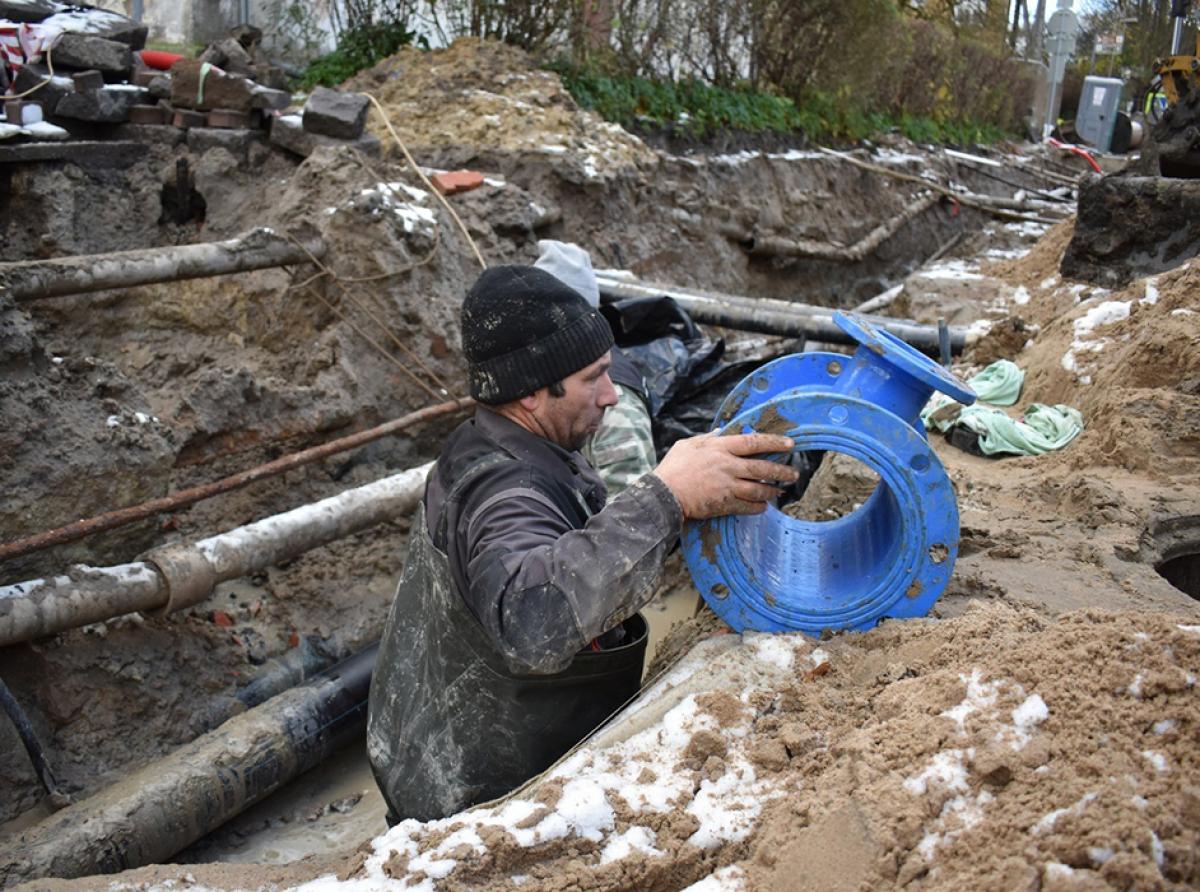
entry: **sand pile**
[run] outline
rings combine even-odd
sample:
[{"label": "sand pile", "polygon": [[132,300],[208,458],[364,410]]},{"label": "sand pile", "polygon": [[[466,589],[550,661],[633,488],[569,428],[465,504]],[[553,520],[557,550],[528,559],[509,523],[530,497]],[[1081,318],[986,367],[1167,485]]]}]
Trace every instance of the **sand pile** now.
[{"label": "sand pile", "polygon": [[[611,178],[656,163],[656,156],[636,136],[577,107],[555,73],[535,69],[524,51],[504,44],[463,37],[447,48],[431,51],[407,48],[343,84],[343,89],[369,92],[380,101],[400,136],[413,152],[436,148],[470,147],[471,153],[530,153],[554,164],[568,178],[578,182]],[[387,143],[390,139],[376,113],[372,115],[369,126]]]},{"label": "sand pile", "polygon": [[[1200,626],[1170,616],[1083,612],[1051,620],[1028,608],[976,604],[961,618],[941,622],[909,621],[818,643],[801,636],[721,636],[707,641],[663,678],[619,730],[601,734],[535,783],[505,801],[441,821],[401,823],[342,875],[348,887],[468,889],[679,889],[706,879],[697,889],[832,889],[920,887],[951,888],[1186,887],[1200,879],[1200,758],[1194,745],[1200,717],[1194,686],[1200,669]],[[313,888],[336,888],[330,877]]]},{"label": "sand pile", "polygon": [[990,341],[1024,339],[1017,351],[1006,354],[1027,370],[1022,402],[1067,403],[1083,411],[1086,427],[1079,444],[1060,457],[1074,466],[1104,464],[1161,474],[1193,468],[1200,455],[1200,268],[1193,260],[1158,276],[1137,280],[1118,292],[1063,280],[1056,270],[1071,233],[1070,222],[1057,227],[1024,258],[996,266],[991,273],[1015,285],[1007,319],[994,326]]}]

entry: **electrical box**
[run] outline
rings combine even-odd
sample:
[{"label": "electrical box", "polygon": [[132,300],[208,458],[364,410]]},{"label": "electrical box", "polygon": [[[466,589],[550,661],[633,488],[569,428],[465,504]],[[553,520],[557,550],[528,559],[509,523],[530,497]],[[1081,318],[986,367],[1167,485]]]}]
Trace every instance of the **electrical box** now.
[{"label": "electrical box", "polygon": [[1121,79],[1089,76],[1084,79],[1075,125],[1075,130],[1083,141],[1103,152],[1110,152],[1124,84]]}]

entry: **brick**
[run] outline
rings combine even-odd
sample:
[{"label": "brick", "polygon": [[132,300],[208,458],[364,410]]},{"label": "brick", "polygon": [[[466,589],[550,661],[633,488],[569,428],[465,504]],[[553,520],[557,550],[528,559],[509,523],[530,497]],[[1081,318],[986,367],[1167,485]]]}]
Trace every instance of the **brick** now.
[{"label": "brick", "polygon": [[61,99],[55,109],[54,114],[61,117],[100,123],[120,123],[128,120],[131,107],[138,104],[144,104],[148,96],[144,89],[123,85],[105,87],[101,90],[89,93],[69,93]]},{"label": "brick", "polygon": [[126,43],[86,34],[65,33],[54,47],[52,53],[52,60],[55,66],[85,70],[92,69],[115,74],[127,74],[132,68],[133,61],[130,46]]},{"label": "brick", "polygon": [[367,97],[357,93],[345,93],[317,85],[307,100],[303,112],[303,125],[306,132],[342,139],[357,139],[362,135],[369,104]]},{"label": "brick", "polygon": [[157,105],[135,105],[130,109],[129,122],[133,124],[152,125],[167,125],[171,119],[171,114],[167,109]]},{"label": "brick", "polygon": [[74,92],[81,93],[87,93],[96,91],[101,89],[106,85],[102,74],[99,70],[91,70],[83,71],[72,73],[72,79],[74,86]]},{"label": "brick", "polygon": [[203,65],[197,60],[182,59],[171,67],[172,85],[171,102],[175,107],[207,111],[215,109],[228,109],[238,111],[248,111],[252,106],[253,83],[241,76],[227,74],[211,67],[203,77],[203,85],[201,74]]},{"label": "brick", "polygon": [[236,111],[224,109],[215,109],[207,114],[207,127],[212,128],[241,129],[249,129],[251,125],[251,116],[249,112]]},{"label": "brick", "polygon": [[198,127],[204,127],[207,122],[207,116],[205,113],[186,109],[176,109],[173,116],[172,121],[173,126],[178,128],[187,129]]},{"label": "brick", "polygon": [[318,134],[311,133],[304,130],[300,115],[285,115],[272,119],[270,137],[272,143],[303,157],[307,157],[317,148],[329,146],[345,146],[354,148],[369,156],[378,157],[380,153],[380,143],[378,138],[370,134],[365,134],[357,140],[341,140]]},{"label": "brick", "polygon": [[432,184],[443,195],[450,195],[475,189],[483,185],[484,181],[483,175],[479,172],[463,170],[435,174],[431,179]]},{"label": "brick", "polygon": [[134,70],[132,74],[131,81],[135,85],[149,88],[154,81],[163,75],[163,72],[150,68],[141,67]]},{"label": "brick", "polygon": [[211,615],[212,622],[219,626],[228,628],[235,625],[234,621],[226,612],[218,610],[214,610]]}]

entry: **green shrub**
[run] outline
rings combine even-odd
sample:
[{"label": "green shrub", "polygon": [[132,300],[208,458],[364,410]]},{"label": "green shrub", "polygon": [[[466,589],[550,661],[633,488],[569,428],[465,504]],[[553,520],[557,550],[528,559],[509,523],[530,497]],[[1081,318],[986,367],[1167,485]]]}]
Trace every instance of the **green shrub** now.
[{"label": "green shrub", "polygon": [[408,28],[404,21],[385,21],[359,25],[342,33],[334,51],[312,62],[305,71],[300,81],[300,87],[306,91],[316,85],[334,87],[361,71],[371,67],[397,52],[401,47],[414,44],[429,48],[426,39]]}]

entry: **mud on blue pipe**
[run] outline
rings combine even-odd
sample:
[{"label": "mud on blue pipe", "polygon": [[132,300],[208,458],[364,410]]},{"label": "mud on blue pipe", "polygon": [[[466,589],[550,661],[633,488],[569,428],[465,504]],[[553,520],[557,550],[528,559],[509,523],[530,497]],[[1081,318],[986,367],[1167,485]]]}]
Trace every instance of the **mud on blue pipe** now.
[{"label": "mud on blue pipe", "polygon": [[828,523],[794,519],[771,505],[762,515],[719,518],[687,524],[683,535],[684,553],[695,584],[712,609],[735,630],[822,632],[826,629],[869,630],[882,618],[924,616],[947,586],[957,554],[959,523],[955,494],[944,469],[928,442],[918,414],[936,389],[967,405],[975,396],[966,385],[908,345],[854,315],[837,313],[834,321],[861,344],[852,356],[830,353],[798,353],[767,364],[736,385],[718,411],[713,424],[724,433],[767,432],[791,435],[797,452],[834,451],[855,458],[873,470],[881,481],[871,496],[853,513]]}]

